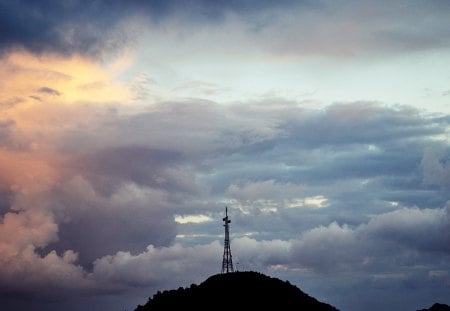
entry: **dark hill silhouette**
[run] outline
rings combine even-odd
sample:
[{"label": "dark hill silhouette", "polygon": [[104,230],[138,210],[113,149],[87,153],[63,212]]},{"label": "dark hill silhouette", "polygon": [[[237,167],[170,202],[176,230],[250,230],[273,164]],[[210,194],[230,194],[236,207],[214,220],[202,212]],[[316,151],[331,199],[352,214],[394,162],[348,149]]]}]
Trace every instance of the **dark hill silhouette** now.
[{"label": "dark hill silhouette", "polygon": [[176,290],[171,290],[156,293],[144,306],[139,305],[134,311],[181,310],[181,308],[188,310],[208,310],[221,309],[226,307],[232,310],[239,310],[245,307],[251,310],[256,310],[260,309],[265,310],[269,307],[279,310],[300,310],[337,311],[335,307],[319,301],[303,292],[297,287],[279,279],[270,277],[260,273],[254,272],[233,272],[235,273],[218,274],[210,277],[205,281],[199,285],[192,284],[188,289],[180,287]]},{"label": "dark hill silhouette", "polygon": [[434,303],[433,306],[428,309],[423,309],[417,311],[450,311],[450,306],[444,304]]}]

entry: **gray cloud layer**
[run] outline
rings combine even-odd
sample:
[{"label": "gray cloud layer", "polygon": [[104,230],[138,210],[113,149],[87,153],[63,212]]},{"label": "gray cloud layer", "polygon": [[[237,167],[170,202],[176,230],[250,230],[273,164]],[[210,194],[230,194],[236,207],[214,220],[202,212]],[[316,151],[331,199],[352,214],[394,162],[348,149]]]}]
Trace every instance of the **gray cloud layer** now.
[{"label": "gray cloud layer", "polygon": [[[311,108],[311,103],[264,97],[260,100],[223,103],[199,99],[160,100],[154,90],[158,84],[146,77],[129,87],[136,97],[127,103],[115,98],[119,86],[102,77],[84,80],[64,71],[64,57],[55,61],[49,56],[43,70],[30,55],[22,54],[17,58],[2,58],[2,72],[18,85],[1,83],[0,113],[0,299],[8,309],[33,307],[44,310],[110,309],[126,302],[129,310],[155,291],[201,281],[220,269],[223,207],[228,204],[232,219],[233,255],[240,268],[257,270],[290,280],[313,295],[346,310],[403,308],[410,311],[439,301],[448,303],[450,238],[449,201],[450,172],[449,115],[432,115],[405,105],[390,106],[374,101],[343,102]],[[180,38],[202,57],[205,42],[224,53],[245,51],[253,46],[267,54],[286,57],[324,54],[335,57],[417,51],[449,45],[448,4],[440,1],[363,2],[359,1],[281,1],[198,1],[133,2],[109,1],[1,1],[0,6],[0,50],[5,54],[18,47],[37,53],[78,54],[97,58],[130,46],[138,36],[157,33],[178,44]],[[200,87],[205,93],[220,91],[220,86],[195,81],[183,87]],[[71,59],[70,69],[86,66],[81,60]],[[78,76],[101,75],[97,67]],[[202,37],[202,30],[212,27],[214,36]],[[163,51],[180,55],[185,49]],[[21,86],[33,79],[30,89]],[[194,221],[181,224],[179,218]]]},{"label": "gray cloud layer", "polygon": [[[135,287],[151,290],[184,282],[200,281],[202,277],[216,272],[220,258],[220,221],[223,205],[230,204],[233,221],[233,248],[236,260],[242,267],[281,275],[290,270],[289,278],[302,279],[302,273],[316,273],[319,279],[325,279],[330,275],[351,274],[372,286],[395,287],[396,296],[409,289],[387,280],[417,278],[421,283],[445,287],[448,277],[449,214],[445,202],[449,200],[447,159],[449,154],[447,142],[437,139],[449,129],[445,119],[428,116],[408,107],[390,107],[368,102],[337,104],[317,110],[281,101],[224,106],[211,102],[190,101],[156,103],[147,112],[118,118],[116,114],[98,113],[95,121],[75,135],[73,131],[61,132],[55,149],[64,160],[53,163],[62,173],[57,182],[50,182],[39,192],[15,190],[11,176],[3,176],[5,204],[1,236],[7,248],[3,256],[1,292],[31,295],[37,286],[41,288],[38,298],[53,299],[55,286],[59,296],[93,293],[128,293]],[[206,214],[216,221],[197,224],[176,224],[174,215]],[[11,141],[15,134],[14,122],[4,124],[9,131],[3,141]],[[24,228],[19,235],[11,233],[18,226]],[[79,107],[87,113],[89,106]],[[108,131],[101,129],[106,121]]]},{"label": "gray cloud layer", "polygon": [[[186,1],[173,0],[169,1],[74,1],[66,2],[21,0],[21,1],[1,1],[0,6],[0,49],[4,51],[22,47],[35,52],[79,53],[90,56],[101,57],[126,46],[133,45],[134,40],[146,29],[165,27],[166,21],[169,25],[174,23],[180,26],[176,31],[181,36],[187,35],[190,29],[220,24],[237,36],[243,36],[250,44],[259,46],[273,54],[289,55],[320,54],[350,56],[366,53],[419,50],[447,46],[449,41],[448,20],[445,13],[449,8],[448,3],[441,1],[412,1],[380,2],[374,3],[370,1],[276,1],[208,1],[204,0]],[[127,29],[124,25],[128,22],[136,19],[148,21],[140,25],[139,35],[135,29]],[[240,35],[234,31],[240,27]],[[222,34],[220,40],[224,39]]]}]

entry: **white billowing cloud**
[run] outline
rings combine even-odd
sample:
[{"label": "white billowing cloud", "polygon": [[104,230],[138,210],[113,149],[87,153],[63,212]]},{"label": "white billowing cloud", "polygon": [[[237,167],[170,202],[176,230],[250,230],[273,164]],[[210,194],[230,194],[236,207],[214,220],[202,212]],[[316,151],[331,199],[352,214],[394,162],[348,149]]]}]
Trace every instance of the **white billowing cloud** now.
[{"label": "white billowing cloud", "polygon": [[365,237],[369,237],[373,239],[381,239],[419,250],[438,252],[449,253],[450,249],[450,234],[448,233],[450,228],[450,205],[442,209],[430,209],[404,208],[387,213],[374,216],[367,225],[360,226],[360,233]]},{"label": "white billowing cloud", "polygon": [[[222,259],[223,245],[217,241],[208,244],[189,246],[177,244],[167,247],[157,248],[151,245],[143,252],[135,255],[128,252],[120,252],[97,259],[94,263],[93,276],[96,280],[102,283],[121,284],[125,286],[137,286],[144,287],[170,285],[175,286],[180,283],[201,280],[209,275],[219,273]],[[246,237],[231,240],[233,260],[235,268],[259,270],[271,266],[289,264],[289,254],[290,242],[281,240],[259,241]]]},{"label": "white billowing cloud", "polygon": [[[427,269],[427,253],[441,252],[450,257],[449,248],[450,237],[447,233],[450,226],[449,207],[441,209],[420,210],[415,208],[404,208],[374,216],[366,223],[354,228],[334,222],[326,226],[320,226],[307,231],[290,240],[258,240],[247,237],[233,239],[231,244],[234,263],[244,270],[273,271],[281,268],[287,271],[312,271],[320,273],[341,272],[359,273],[368,270],[377,278],[388,274],[397,260],[404,261],[403,274],[411,273],[421,264]],[[51,288],[58,286],[61,292],[68,289],[86,292],[91,291],[113,292],[124,291],[137,287],[148,288],[172,287],[200,281],[209,275],[219,272],[221,257],[223,246],[217,240],[211,243],[192,246],[177,244],[165,247],[148,246],[144,252],[134,254],[128,251],[120,251],[112,255],[104,256],[94,261],[92,273],[77,264],[77,254],[69,250],[58,256],[54,250],[40,257],[30,243],[14,254],[2,255],[2,264],[0,271],[3,286],[12,286],[10,282],[18,278],[24,279],[22,283],[13,286],[18,290],[28,289],[39,284],[45,284]],[[450,269],[445,264],[438,269],[432,268],[426,272],[430,279],[444,278]],[[405,261],[411,252],[415,254],[415,260]],[[5,227],[0,227],[5,234]]]},{"label": "white billowing cloud", "polygon": [[312,269],[321,272],[338,271],[341,269],[347,269],[351,266],[356,266],[359,259],[355,252],[358,248],[356,235],[353,230],[346,225],[340,226],[334,222],[327,227],[323,226],[312,229],[302,234],[300,238],[293,243],[292,248],[292,254],[293,258],[300,266]]},{"label": "white billowing cloud", "polygon": [[[426,243],[442,246],[449,241],[446,232],[450,224],[448,208],[422,211],[416,208],[402,209],[371,217],[367,224],[363,224],[355,228],[333,222],[327,226],[322,226],[309,230],[292,240],[258,240],[247,237],[236,238],[231,241],[232,253],[235,265],[239,263],[240,269],[250,269],[263,270],[281,266],[291,269],[303,268],[322,273],[342,271],[361,271],[368,269],[381,276],[387,267],[381,264],[388,258],[391,263],[404,258],[405,254],[422,250],[426,252],[442,251],[448,254],[449,249],[423,248]],[[149,246],[145,252],[135,255],[128,252],[119,252],[114,255],[106,256],[95,261],[93,275],[103,281],[120,282],[131,285],[148,286],[156,282],[161,282],[167,275],[185,279],[180,275],[183,271],[192,277],[203,272],[213,272],[221,259],[222,245],[217,241],[208,244],[193,246],[185,246],[178,244],[169,247],[157,248]],[[416,264],[426,263],[427,257],[424,253],[423,257],[419,256],[408,267],[415,270]],[[428,272],[432,277],[444,275],[446,270],[435,270]],[[196,271],[191,276],[190,271]],[[416,228],[417,232],[411,229]]]},{"label": "white billowing cloud", "polygon": [[0,241],[1,245],[0,250],[0,255],[8,258],[12,258],[19,254],[30,246],[37,247],[42,247],[53,241],[57,240],[58,227],[51,213],[39,210],[26,210],[15,213],[11,212],[4,215],[0,224]]},{"label": "white billowing cloud", "polygon": [[292,245],[293,260],[301,266],[310,268],[317,271],[324,272],[354,269],[364,269],[364,266],[377,265],[377,269],[386,269],[379,263],[388,261],[388,265],[394,264],[398,260],[405,260],[404,255],[412,253],[424,253],[416,258],[416,262],[410,262],[411,266],[428,261],[426,253],[442,253],[450,257],[450,235],[448,234],[450,226],[450,207],[439,209],[404,208],[390,212],[372,216],[367,224],[362,224],[355,228],[351,228],[345,225],[341,226],[336,223],[312,229],[302,234]]},{"label": "white billowing cloud", "polygon": [[142,253],[134,255],[128,252],[121,252],[98,259],[94,262],[93,274],[95,278],[104,282],[122,284],[128,286],[144,286],[167,285],[171,282],[177,283],[190,282],[194,280],[198,280],[220,271],[220,256],[222,248],[218,241],[208,244],[189,247],[179,244],[175,244],[169,247],[156,248],[151,245]]},{"label": "white billowing cloud", "polygon": [[[420,263],[427,269],[427,253],[442,252],[450,256],[450,249],[444,247],[449,241],[448,229],[450,225],[449,207],[440,209],[420,210],[416,208],[405,208],[374,216],[366,223],[354,228],[333,222],[327,226],[320,226],[307,231],[290,240],[258,240],[248,237],[232,238],[231,245],[234,264],[245,270],[269,270],[274,267],[281,267],[294,271],[300,268],[320,273],[343,272],[351,271],[358,273],[365,270],[378,276],[388,274],[397,260],[404,261],[405,266],[402,273],[412,273]],[[103,282],[113,282],[127,284],[131,286],[149,286],[170,278],[185,280],[207,273],[215,273],[220,263],[223,246],[217,240],[209,244],[186,246],[179,244],[161,248],[149,246],[145,252],[134,255],[128,252],[121,252],[95,260],[93,275]],[[427,273],[432,277],[445,276],[447,270],[432,269]],[[405,261],[405,257],[412,253],[416,254],[413,261]],[[420,256],[419,251],[425,252]],[[424,247],[427,243],[431,247]]]},{"label": "white billowing cloud", "polygon": [[233,199],[233,205],[239,207],[244,211],[251,209],[258,208],[264,211],[273,210],[274,212],[278,208],[283,206],[283,202],[292,198],[297,198],[302,192],[302,187],[298,185],[288,184],[283,184],[279,183],[274,180],[268,180],[264,181],[248,182],[242,186],[235,184],[231,184],[227,190],[227,195]]},{"label": "white billowing cloud", "polygon": [[35,293],[37,287],[42,298],[47,297],[56,298],[60,295],[65,295],[70,291],[87,293],[90,290],[94,290],[99,287],[88,277],[87,272],[80,266],[76,264],[77,254],[70,250],[65,252],[59,257],[54,250],[42,257],[36,253],[35,249],[30,245],[15,256],[11,257],[2,257],[0,260],[2,267],[0,270],[0,286],[10,290],[25,293]]},{"label": "white billowing cloud", "polygon": [[200,223],[205,222],[212,221],[212,218],[206,215],[198,214],[200,215],[175,215],[174,218],[176,222],[181,224],[192,223]]},{"label": "white billowing cloud", "polygon": [[[450,225],[449,207],[438,209],[403,208],[373,216],[367,222],[354,227],[333,222],[327,226],[319,226],[301,233],[298,237],[288,240],[258,240],[247,237],[232,239],[232,245],[233,255],[243,268],[265,269],[270,266],[281,266],[293,269],[302,268],[321,273],[329,273],[343,271],[377,271],[382,274],[385,269],[394,269],[397,261],[406,261],[412,270],[418,264],[425,264],[429,259],[427,254],[441,253],[445,256],[450,256],[449,244],[450,238],[448,234]],[[414,260],[407,257],[414,253]]]},{"label": "white billowing cloud", "polygon": [[78,254],[71,250],[66,250],[60,255],[53,250],[40,255],[39,251],[51,243],[57,242],[59,238],[59,227],[57,219],[45,199],[45,194],[38,192],[44,190],[39,187],[36,193],[36,187],[30,187],[26,183],[15,185],[20,188],[12,205],[11,210],[3,215],[0,222],[0,287],[19,292],[34,293],[37,288],[46,288],[41,291],[42,297],[46,296],[56,298],[60,293],[64,293],[69,290],[87,290],[92,288],[93,284],[82,267],[77,264]]},{"label": "white billowing cloud", "polygon": [[0,287],[5,287],[18,292],[33,293],[38,288],[46,288],[41,295],[56,298],[59,293],[69,290],[88,290],[93,288],[93,283],[88,277],[82,266],[77,265],[78,254],[70,250],[66,250],[62,255],[58,255],[54,250],[42,256],[37,253],[36,249],[41,248],[58,239],[58,226],[51,212],[35,209],[21,211],[16,213],[12,212],[5,214],[0,224]]},{"label": "white billowing cloud", "polygon": [[231,246],[235,264],[239,263],[241,268],[247,270],[253,270],[265,269],[269,266],[289,264],[289,250],[291,245],[291,241],[275,240],[257,240],[247,237],[243,237],[241,238],[232,239]]},{"label": "white billowing cloud", "polygon": [[321,195],[316,195],[318,196],[307,197],[300,199],[295,199],[289,200],[287,205],[285,206],[288,208],[296,208],[309,207],[314,209],[318,209],[326,207],[329,204],[327,203],[328,199],[325,196]]},{"label": "white billowing cloud", "polygon": [[271,180],[248,182],[241,186],[237,184],[231,184],[228,188],[226,194],[233,199],[232,206],[240,208],[245,214],[256,208],[263,212],[275,212],[280,208],[309,208],[318,209],[326,207],[328,199],[323,195],[307,196],[305,192],[305,186],[300,184],[288,183],[282,183],[271,179]]}]

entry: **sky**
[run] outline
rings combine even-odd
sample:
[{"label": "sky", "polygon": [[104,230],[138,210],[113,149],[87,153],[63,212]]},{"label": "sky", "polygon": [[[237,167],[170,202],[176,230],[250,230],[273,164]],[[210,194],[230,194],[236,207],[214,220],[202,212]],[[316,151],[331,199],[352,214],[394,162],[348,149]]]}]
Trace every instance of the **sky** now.
[{"label": "sky", "polygon": [[437,302],[450,304],[450,31],[450,2],[437,0],[362,1],[358,0],[277,1],[255,0],[52,1],[0,0],[0,303],[5,310],[132,310],[159,290],[190,286],[222,270],[224,208],[228,206],[232,255],[235,269],[256,271],[291,282],[309,294],[342,310],[418,310]]}]

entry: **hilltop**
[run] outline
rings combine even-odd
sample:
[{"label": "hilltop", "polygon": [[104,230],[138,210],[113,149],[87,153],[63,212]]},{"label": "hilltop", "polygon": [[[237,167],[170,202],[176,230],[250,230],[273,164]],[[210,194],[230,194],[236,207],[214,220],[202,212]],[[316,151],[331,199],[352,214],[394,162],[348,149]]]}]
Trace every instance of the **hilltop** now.
[{"label": "hilltop", "polygon": [[307,310],[330,311],[335,311],[339,310],[328,304],[321,302],[305,293],[295,286],[286,281],[270,277],[260,273],[254,272],[235,272],[231,273],[213,275],[199,285],[194,284],[186,288],[181,287],[176,290],[169,290],[157,293],[143,306],[139,305],[134,311],[152,311],[181,309],[210,310],[220,307],[227,307],[231,310],[238,310],[245,307],[255,310],[259,308],[266,309],[269,307],[279,310]]},{"label": "hilltop", "polygon": [[423,309],[417,311],[450,311],[450,306],[443,304],[435,303],[433,306],[428,309]]}]

